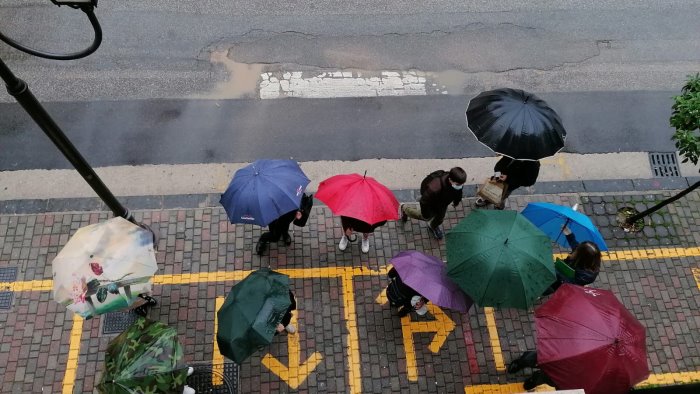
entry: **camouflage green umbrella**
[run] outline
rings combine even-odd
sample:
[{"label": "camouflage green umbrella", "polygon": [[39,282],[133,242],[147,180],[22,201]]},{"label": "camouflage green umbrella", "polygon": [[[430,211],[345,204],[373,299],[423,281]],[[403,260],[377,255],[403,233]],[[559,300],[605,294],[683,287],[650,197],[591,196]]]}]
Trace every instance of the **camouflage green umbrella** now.
[{"label": "camouflage green umbrella", "polygon": [[182,347],[177,338],[177,333],[175,329],[160,322],[139,318],[126,330],[109,343],[105,359],[105,369],[100,382],[97,386],[99,393],[106,394],[177,393],[181,393],[186,382],[187,374],[187,367],[183,361],[183,352]]},{"label": "camouflage green umbrella", "polygon": [[232,287],[224,303],[217,313],[218,322],[217,341],[220,353],[226,357],[240,364],[256,350],[271,343],[274,336],[277,324],[281,322],[291,303],[289,293],[289,277],[274,271],[264,268],[253,272],[243,280]]}]

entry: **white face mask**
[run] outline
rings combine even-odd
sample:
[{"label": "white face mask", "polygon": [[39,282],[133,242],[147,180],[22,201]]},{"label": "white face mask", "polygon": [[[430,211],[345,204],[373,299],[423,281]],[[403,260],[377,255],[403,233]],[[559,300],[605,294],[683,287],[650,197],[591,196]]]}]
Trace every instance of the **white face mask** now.
[{"label": "white face mask", "polygon": [[452,187],[456,190],[462,190],[463,186],[464,185],[451,184]]}]

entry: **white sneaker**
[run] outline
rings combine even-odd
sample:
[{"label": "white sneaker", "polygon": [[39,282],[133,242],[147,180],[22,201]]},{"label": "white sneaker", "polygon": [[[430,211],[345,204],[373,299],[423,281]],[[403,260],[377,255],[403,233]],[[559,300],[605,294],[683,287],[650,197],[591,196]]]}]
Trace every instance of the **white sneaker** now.
[{"label": "white sneaker", "polygon": [[367,238],[363,238],[362,241],[361,249],[363,253],[368,253],[370,245],[369,244],[369,239]]},{"label": "white sneaker", "polygon": [[343,235],[340,241],[338,246],[339,250],[343,251],[347,248],[349,241],[347,237],[348,236]]},{"label": "white sneaker", "polygon": [[185,385],[183,389],[183,394],[195,394],[196,392],[192,387]]},{"label": "white sneaker", "polygon": [[192,367],[188,367],[187,376],[191,376],[193,374],[194,370],[194,368]]},{"label": "white sneaker", "polygon": [[293,334],[296,332],[296,327],[294,325],[290,324],[286,326],[285,329],[288,333]]}]

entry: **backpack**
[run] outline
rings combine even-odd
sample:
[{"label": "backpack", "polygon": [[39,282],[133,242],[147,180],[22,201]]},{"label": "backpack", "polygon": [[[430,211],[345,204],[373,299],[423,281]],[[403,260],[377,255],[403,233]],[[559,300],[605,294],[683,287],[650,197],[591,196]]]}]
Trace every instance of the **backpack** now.
[{"label": "backpack", "polygon": [[446,174],[448,174],[448,172],[443,170],[436,170],[425,177],[420,186],[420,191],[421,195],[423,195],[427,189],[429,184],[436,178],[440,178]]}]

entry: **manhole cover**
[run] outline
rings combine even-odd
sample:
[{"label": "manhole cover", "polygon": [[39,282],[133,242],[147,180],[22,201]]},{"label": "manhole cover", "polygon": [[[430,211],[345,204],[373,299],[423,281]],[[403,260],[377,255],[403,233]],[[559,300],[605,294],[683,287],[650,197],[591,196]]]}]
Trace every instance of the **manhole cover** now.
[{"label": "manhole cover", "polygon": [[0,282],[12,282],[16,280],[17,278],[17,267],[3,267],[1,268],[0,269]]},{"label": "manhole cover", "polygon": [[108,313],[103,316],[103,325],[102,334],[111,334],[120,333],[124,331],[136,320],[138,316],[136,314],[128,312],[111,312],[113,313]]},{"label": "manhole cover", "polygon": [[238,394],[239,373],[239,369],[238,365],[232,362],[226,362],[222,364],[205,364],[193,365],[194,373],[187,378],[187,384],[195,390],[197,394],[203,393],[220,394]]},{"label": "manhole cover", "polygon": [[4,292],[0,292],[0,310],[7,310],[11,309],[13,296],[13,292],[9,292],[3,291]]},{"label": "manhole cover", "polygon": [[652,152],[649,155],[650,164],[655,177],[675,177],[680,176],[680,173],[675,152],[666,153]]}]

